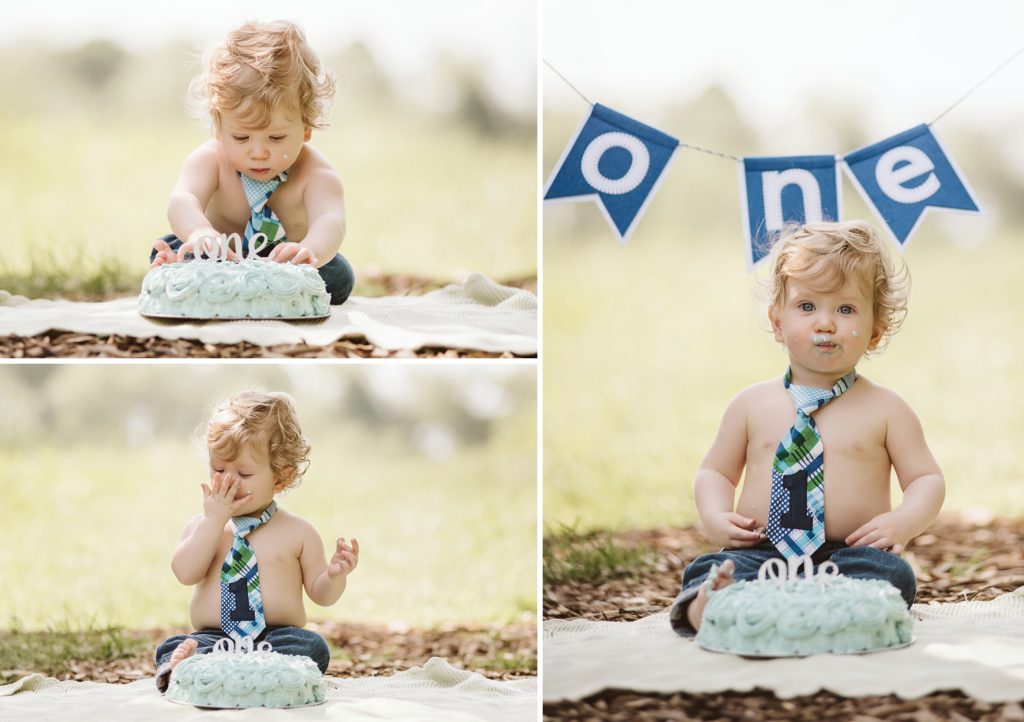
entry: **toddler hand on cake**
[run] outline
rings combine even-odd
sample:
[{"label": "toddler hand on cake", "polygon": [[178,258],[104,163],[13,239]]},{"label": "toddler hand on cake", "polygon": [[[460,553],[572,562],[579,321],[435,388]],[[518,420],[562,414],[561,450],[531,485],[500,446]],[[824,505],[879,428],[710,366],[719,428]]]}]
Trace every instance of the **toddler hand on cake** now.
[{"label": "toddler hand on cake", "polygon": [[307,621],[302,590],[320,607],[334,604],[346,590],[347,578],[359,563],[359,543],[339,538],[329,562],[320,536],[310,522],[279,507],[274,496],[298,485],[307,467],[310,444],[302,434],[291,398],[282,393],[245,392],[228,399],[215,409],[207,425],[206,438],[209,456],[209,483],[202,483],[202,512],[189,520],[171,560],[172,571],[182,584],[195,587],[190,606],[191,623],[197,632],[172,636],[157,648],[157,687],[165,692],[175,667],[194,653],[209,653],[221,639],[267,641],[277,653],[308,656],[325,673],[329,660],[328,644],[317,633],[303,628]]},{"label": "toddler hand on cake", "polygon": [[[884,580],[896,587],[909,607],[916,595],[916,581],[910,566],[898,556],[908,542],[931,524],[942,506],[945,490],[943,475],[926,442],[920,422],[907,403],[894,392],[859,375],[855,367],[864,356],[881,350],[902,322],[910,283],[905,272],[896,270],[881,239],[867,223],[816,223],[788,228],[773,247],[768,312],[774,339],[785,347],[790,366],[783,376],[743,389],[726,408],[718,433],[695,476],[694,499],[708,536],[724,549],[698,557],[684,571],[681,589],[670,611],[671,624],[679,634],[690,635],[700,626],[709,588],[722,589],[736,580],[756,579],[761,565],[768,560],[810,556],[815,566],[831,560],[848,577]],[[890,474],[894,470],[904,496],[896,509],[890,507]],[[742,477],[744,485],[737,501],[736,491]]]},{"label": "toddler hand on cake", "polygon": [[276,262],[316,266],[331,296],[331,304],[342,304],[351,293],[355,277],[350,265],[338,252],[346,230],[343,187],[337,172],[325,156],[309,144],[314,128],[322,130],[335,88],[334,75],[323,68],[298,25],[284,21],[263,24],[250,22],[234,31],[206,57],[204,72],[190,85],[196,101],[210,116],[214,138],[197,147],[186,159],[168,204],[168,219],[173,232],[155,242],[150,254],[151,267],[186,261],[202,254],[201,238],[237,234],[249,246],[259,247],[261,235],[267,243],[258,254]]}]

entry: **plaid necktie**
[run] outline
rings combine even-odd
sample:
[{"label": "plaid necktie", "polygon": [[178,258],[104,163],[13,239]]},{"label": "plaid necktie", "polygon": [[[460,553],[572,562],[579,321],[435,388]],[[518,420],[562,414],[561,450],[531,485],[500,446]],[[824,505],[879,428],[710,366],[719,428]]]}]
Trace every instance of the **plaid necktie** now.
[{"label": "plaid necktie", "polygon": [[247,248],[252,237],[258,233],[263,233],[267,238],[267,249],[271,248],[279,243],[287,241],[286,235],[279,219],[267,203],[270,197],[280,184],[288,180],[287,172],[283,172],[277,176],[267,181],[258,181],[244,174],[239,173],[248,204],[251,210],[251,215],[244,232],[244,247]]},{"label": "plaid necktie", "polygon": [[256,558],[251,547],[245,537],[255,529],[268,521],[277,510],[276,502],[272,502],[259,517],[240,516],[231,518],[231,524],[235,534],[231,548],[224,560],[221,571],[221,629],[238,642],[247,637],[257,637],[266,627]]},{"label": "plaid necktie", "polygon": [[780,443],[773,462],[770,506],[766,531],[767,536],[782,554],[787,558],[813,554],[825,541],[824,512],[824,448],[811,414],[849,389],[857,379],[856,369],[837,381],[831,390],[791,385],[792,370],[788,368],[783,382],[796,406],[797,417],[793,426]]}]

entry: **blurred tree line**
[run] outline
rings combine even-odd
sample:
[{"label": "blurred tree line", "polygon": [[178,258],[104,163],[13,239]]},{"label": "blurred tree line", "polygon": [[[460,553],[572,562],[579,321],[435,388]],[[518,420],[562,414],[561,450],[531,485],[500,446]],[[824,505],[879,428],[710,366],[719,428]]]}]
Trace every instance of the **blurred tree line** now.
[{"label": "blurred tree line", "polygon": [[[84,115],[102,121],[117,118],[131,118],[134,123],[177,124],[185,117],[184,98],[189,81],[201,71],[201,54],[197,48],[180,42],[156,48],[144,54],[134,54],[107,39],[95,39],[69,50],[57,51],[23,42],[0,48],[0,86],[6,96],[17,100],[0,108],[0,117]],[[416,84],[396,83],[365,43],[356,40],[338,50],[320,53],[325,65],[337,75],[338,83],[333,112],[342,114],[356,107],[362,112],[376,108],[389,109],[414,103],[429,116],[446,121],[454,120],[486,136],[513,136],[532,139],[536,132],[535,108],[510,108],[487,83],[485,66],[471,59],[442,53],[428,60]]]},{"label": "blurred tree line", "polygon": [[408,450],[441,460],[463,448],[487,444],[506,426],[530,427],[523,433],[535,435],[536,379],[532,368],[377,368],[294,365],[265,365],[249,367],[220,365],[157,366],[9,365],[0,367],[0,448],[45,443],[72,445],[78,443],[117,446],[144,446],[164,439],[173,442],[194,440],[216,403],[242,390],[285,391],[294,397],[303,431],[313,438],[335,431],[356,429],[372,436],[386,435]]}]

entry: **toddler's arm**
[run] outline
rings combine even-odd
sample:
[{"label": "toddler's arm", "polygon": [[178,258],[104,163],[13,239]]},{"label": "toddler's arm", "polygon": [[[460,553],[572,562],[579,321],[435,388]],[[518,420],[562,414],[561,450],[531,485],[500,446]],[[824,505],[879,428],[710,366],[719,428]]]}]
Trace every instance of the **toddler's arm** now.
[{"label": "toddler's arm", "polygon": [[347,576],[358,565],[359,545],[357,540],[353,538],[350,546],[343,537],[337,540],[335,551],[329,564],[325,557],[321,538],[312,525],[309,525],[304,534],[300,563],[304,587],[310,599],[320,606],[328,606],[336,602],[347,588]]},{"label": "toddler's arm", "polygon": [[202,580],[213,561],[221,535],[227,522],[236,510],[241,508],[251,497],[251,493],[235,501],[238,480],[216,473],[213,479],[212,488],[202,483],[204,498],[204,513],[190,520],[173,555],[171,566],[176,577],[183,585],[194,585]]},{"label": "toddler's arm", "polygon": [[[168,220],[173,231],[177,237],[187,242],[197,233],[216,235],[216,231],[205,215],[205,208],[218,185],[219,171],[216,152],[210,145],[205,145],[192,152],[185,162],[168,204]],[[179,259],[184,257],[185,249],[179,250]]]},{"label": "toddler's arm", "polygon": [[340,246],[346,232],[344,198],[341,181],[333,170],[325,168],[316,171],[309,180],[304,193],[304,198],[309,224],[308,232],[303,240],[296,244],[280,244],[271,253],[271,259],[278,261],[294,260],[296,262],[304,262],[300,254],[304,248],[312,257],[312,263],[318,267],[332,261]]},{"label": "toddler's arm", "polygon": [[852,546],[870,546],[900,553],[908,541],[923,532],[936,518],[941,508],[945,493],[944,477],[926,442],[921,424],[917,416],[905,401],[893,395],[886,434],[885,444],[903,492],[902,502],[895,510],[878,515],[847,537],[846,543]]},{"label": "toddler's arm", "polygon": [[726,409],[717,435],[697,472],[694,485],[694,498],[707,534],[712,540],[728,548],[750,547],[762,541],[764,536],[753,530],[757,521],[742,516],[734,512],[735,494],[746,460],[747,435],[747,392],[741,392]]}]

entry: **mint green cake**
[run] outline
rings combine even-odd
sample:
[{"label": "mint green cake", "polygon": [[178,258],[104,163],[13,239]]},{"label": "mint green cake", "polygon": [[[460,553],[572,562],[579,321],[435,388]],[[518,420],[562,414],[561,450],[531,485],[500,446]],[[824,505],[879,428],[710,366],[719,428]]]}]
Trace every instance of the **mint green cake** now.
[{"label": "mint green cake", "polygon": [[330,313],[330,298],[319,272],[311,266],[251,259],[238,262],[201,259],[187,262],[167,264],[151,269],[144,278],[138,304],[139,313],[145,316],[198,319],[298,319],[323,317]]},{"label": "mint green cake", "polygon": [[325,686],[319,668],[310,658],[304,656],[286,655],[271,651],[259,651],[244,653],[216,651],[192,655],[178,664],[172,672],[166,694],[168,699],[201,707],[228,708],[268,707],[275,708],[297,707],[320,703],[325,700]]},{"label": "mint green cake", "polygon": [[825,653],[847,654],[871,652],[906,646],[911,642],[913,620],[899,591],[888,582],[839,576],[828,580],[800,578],[783,580],[772,579],[736,582],[717,591],[709,591],[707,604],[696,639],[702,648],[745,656],[772,657],[803,656]]}]

